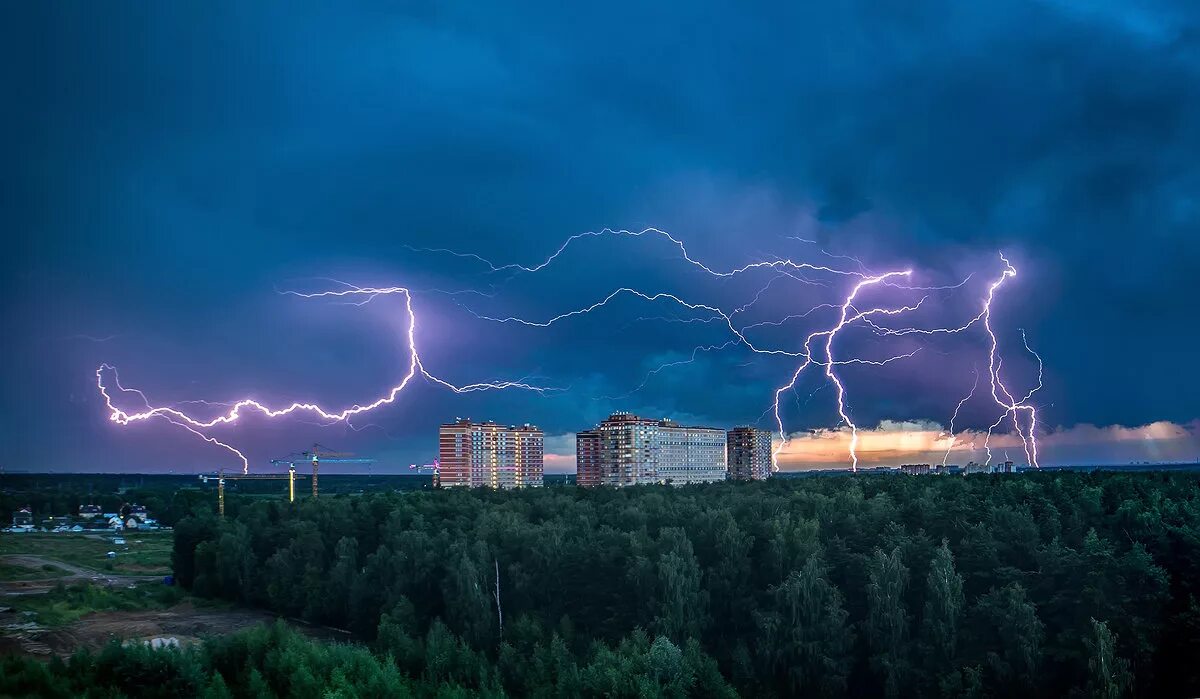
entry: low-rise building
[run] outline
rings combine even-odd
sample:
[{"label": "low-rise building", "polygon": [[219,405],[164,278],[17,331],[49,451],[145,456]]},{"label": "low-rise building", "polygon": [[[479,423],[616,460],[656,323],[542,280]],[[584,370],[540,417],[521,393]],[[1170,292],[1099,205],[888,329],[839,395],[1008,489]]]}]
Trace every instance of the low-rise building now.
[{"label": "low-rise building", "polygon": [[33,514],[30,507],[23,507],[12,514],[12,530],[29,530],[33,528]]}]

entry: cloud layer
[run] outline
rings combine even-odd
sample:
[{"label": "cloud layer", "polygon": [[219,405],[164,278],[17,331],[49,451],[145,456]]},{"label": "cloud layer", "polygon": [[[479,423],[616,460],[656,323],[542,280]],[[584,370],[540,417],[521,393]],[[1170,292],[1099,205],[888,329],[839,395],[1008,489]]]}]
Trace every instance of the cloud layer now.
[{"label": "cloud layer", "polygon": [[[400,308],[382,302],[361,308],[301,303],[274,293],[329,278],[431,289],[495,291],[480,266],[462,258],[416,253],[412,246],[471,250],[503,263],[541,260],[569,234],[606,227],[662,226],[686,239],[700,259],[740,264],[777,255],[853,255],[875,267],[912,266],[936,284],[956,282],[1008,252],[1022,272],[996,310],[1014,380],[1028,385],[1031,364],[1019,342],[1022,328],[1047,362],[1041,417],[1082,440],[1059,457],[1105,461],[1112,445],[1080,425],[1192,424],[1200,376],[1192,367],[1200,331],[1193,317],[1200,250],[1200,4],[1181,1],[968,3],[955,0],[864,0],[847,3],[772,3],[751,14],[740,3],[703,1],[671,7],[627,1],[584,7],[426,3],[345,7],[210,2],[199,9],[168,3],[10,3],[0,10],[10,103],[0,116],[8,167],[0,169],[9,274],[0,276],[10,375],[0,385],[0,433],[10,468],[211,469],[221,465],[211,449],[161,424],[121,430],[106,421],[91,384],[94,367],[106,361],[157,400],[302,399],[347,406],[375,395],[401,371]],[[619,408],[724,426],[757,421],[790,367],[726,348],[644,379],[654,368],[729,339],[703,326],[634,320],[674,310],[624,302],[586,322],[538,332],[479,323],[462,309],[545,317],[597,300],[621,282],[738,304],[767,280],[719,288],[679,267],[675,249],[650,241],[581,247],[533,281],[514,280],[500,297],[420,295],[422,351],[436,372],[458,382],[539,375],[572,390],[561,395],[455,395],[420,385],[360,431],[250,420],[222,434],[247,448],[257,465],[318,440],[405,466],[431,459],[438,423],[459,415],[538,424],[551,434],[571,434]],[[886,373],[848,367],[857,422],[869,428],[885,420],[943,424],[980,366],[978,337],[922,350],[919,360]],[[814,382],[789,403],[789,430],[833,426],[830,396]],[[827,301],[833,289],[798,285],[778,288],[763,307],[777,316]],[[960,315],[979,289],[975,286],[936,310]],[[967,409],[960,426],[977,429],[995,417]],[[872,351],[870,338],[847,338],[849,350]]]}]

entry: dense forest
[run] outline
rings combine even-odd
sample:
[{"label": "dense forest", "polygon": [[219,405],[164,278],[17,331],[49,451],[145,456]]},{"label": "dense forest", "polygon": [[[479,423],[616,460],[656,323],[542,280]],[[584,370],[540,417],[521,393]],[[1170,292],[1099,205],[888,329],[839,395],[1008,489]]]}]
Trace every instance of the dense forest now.
[{"label": "dense forest", "polygon": [[[72,698],[77,697],[202,698],[206,699],[290,697],[336,699],[395,697],[432,697],[448,699],[482,694],[500,696],[503,691],[493,685],[476,692],[456,681],[481,668],[470,667],[475,661],[443,627],[426,641],[427,665],[419,676],[409,676],[390,658],[353,644],[323,642],[307,638],[280,622],[273,626],[262,625],[230,635],[209,637],[201,645],[180,649],[153,649],[141,644],[123,644],[115,640],[96,654],[81,651],[65,662],[55,658],[48,663],[17,657],[0,658],[0,697]],[[563,695],[670,697],[684,699],[700,685],[713,689],[712,696],[733,696],[733,691],[724,685],[715,666],[693,646],[684,652],[662,637],[651,642],[639,632],[616,648],[599,647],[583,668],[567,663],[530,670],[545,689]],[[570,670],[570,676],[557,677],[559,670]]]},{"label": "dense forest", "polygon": [[275,501],[233,502],[224,522],[204,513],[177,523],[175,565],[177,580],[198,595],[220,597],[352,631],[393,659],[405,676],[437,677],[465,688],[520,695],[577,695],[589,668],[608,654],[647,654],[685,665],[690,694],[841,696],[1186,696],[1200,694],[1200,506],[1193,474],[1028,473],[1008,476],[936,477],[875,476],[621,489],[550,488],[521,492],[458,491],[324,498],[291,506]]}]

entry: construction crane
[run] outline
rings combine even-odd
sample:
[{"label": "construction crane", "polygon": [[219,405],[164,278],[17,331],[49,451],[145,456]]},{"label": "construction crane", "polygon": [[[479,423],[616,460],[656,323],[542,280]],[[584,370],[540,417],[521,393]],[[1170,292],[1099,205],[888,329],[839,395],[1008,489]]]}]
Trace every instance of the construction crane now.
[{"label": "construction crane", "polygon": [[296,462],[311,462],[313,468],[312,479],[312,495],[315,499],[318,495],[318,466],[321,461],[335,463],[374,463],[374,458],[354,458],[353,454],[335,452],[315,443],[311,449],[294,453],[286,457],[270,460],[273,465],[285,465],[289,468],[286,474],[273,473],[263,474],[248,474],[226,475],[223,470],[213,474],[200,474],[199,479],[206,484],[211,480],[216,480],[218,492],[218,509],[220,517],[224,517],[225,509],[225,480],[287,480],[289,503],[295,503],[295,480],[306,476],[296,476]]},{"label": "construction crane", "polygon": [[296,477],[295,469],[291,469],[288,474],[248,474],[226,475],[223,470],[213,474],[200,474],[199,479],[206,484],[211,480],[216,480],[218,491],[218,508],[219,514],[223,519],[225,512],[225,480],[280,480],[287,479],[289,483],[289,502],[295,502],[295,492],[294,485]]},{"label": "construction crane", "polygon": [[[318,471],[320,462],[331,463],[362,463],[366,464],[375,463],[373,458],[356,458],[353,453],[337,452],[329,449],[319,444],[313,444],[311,449],[294,453],[285,457],[271,460],[271,464],[288,465],[290,475],[295,473],[295,466],[296,462],[310,461],[312,465],[312,498],[318,498]],[[294,475],[293,476],[291,490],[291,497],[294,502]]]},{"label": "construction crane", "polygon": [[421,465],[411,464],[409,468],[419,474],[432,474],[432,486],[436,488],[440,487],[440,463],[438,459],[434,459],[433,463]]}]

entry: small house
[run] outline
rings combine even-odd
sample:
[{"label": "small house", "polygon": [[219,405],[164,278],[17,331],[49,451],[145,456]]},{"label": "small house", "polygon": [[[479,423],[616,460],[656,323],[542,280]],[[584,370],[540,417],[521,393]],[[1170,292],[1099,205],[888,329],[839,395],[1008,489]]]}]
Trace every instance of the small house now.
[{"label": "small house", "polygon": [[13,530],[24,529],[33,529],[33,516],[31,508],[27,507],[23,507],[13,513],[12,520],[12,526]]}]

